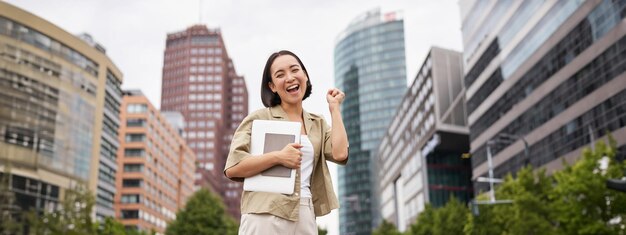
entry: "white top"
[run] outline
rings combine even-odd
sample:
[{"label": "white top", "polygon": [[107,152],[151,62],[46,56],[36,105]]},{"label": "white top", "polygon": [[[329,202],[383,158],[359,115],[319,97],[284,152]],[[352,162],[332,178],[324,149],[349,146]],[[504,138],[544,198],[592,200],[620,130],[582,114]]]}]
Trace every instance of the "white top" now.
[{"label": "white top", "polygon": [[311,198],[312,196],[310,189],[310,181],[313,169],[314,152],[312,144],[306,135],[301,135],[301,144],[303,147],[299,150],[303,153],[302,157],[301,168],[301,191],[300,189],[301,198]]}]

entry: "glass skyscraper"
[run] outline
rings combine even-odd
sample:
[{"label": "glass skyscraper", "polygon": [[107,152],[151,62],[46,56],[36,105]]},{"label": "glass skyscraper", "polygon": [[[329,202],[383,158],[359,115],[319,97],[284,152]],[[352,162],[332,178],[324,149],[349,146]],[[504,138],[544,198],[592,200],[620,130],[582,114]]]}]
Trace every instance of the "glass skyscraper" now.
[{"label": "glass skyscraper", "polygon": [[346,98],[342,105],[342,113],[350,144],[350,161],[345,167],[339,167],[339,198],[341,205],[339,212],[340,234],[370,234],[377,213],[376,200],[372,187],[376,181],[373,176],[373,172],[377,168],[372,160],[381,139],[385,133],[406,90],[406,76],[403,20],[397,18],[395,12],[381,14],[380,9],[374,9],[363,14],[354,19],[349,25],[337,38],[334,54],[335,80],[335,86],[346,92]]},{"label": "glass skyscraper", "polygon": [[[625,22],[626,1],[589,1],[571,0],[548,1],[540,0],[518,1],[484,1],[460,2],[463,34],[466,96],[472,158],[473,178],[487,176],[488,169],[487,156],[489,143],[493,161],[495,178],[500,178],[509,173],[515,173],[523,166],[530,165],[536,168],[545,167],[548,173],[561,169],[563,161],[574,162],[581,154],[582,149],[589,146],[593,141],[612,133],[618,145],[618,157],[623,158],[626,147],[626,38]],[[474,184],[477,192],[488,190],[488,184]]]}]

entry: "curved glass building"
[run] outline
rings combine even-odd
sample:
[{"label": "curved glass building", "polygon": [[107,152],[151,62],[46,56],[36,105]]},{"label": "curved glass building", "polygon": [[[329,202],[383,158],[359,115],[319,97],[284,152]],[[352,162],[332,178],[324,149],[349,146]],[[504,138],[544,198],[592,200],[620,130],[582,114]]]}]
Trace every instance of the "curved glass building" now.
[{"label": "curved glass building", "polygon": [[96,196],[95,217],[101,219],[107,216],[114,216],[113,203],[115,193],[116,155],[119,144],[118,139],[119,117],[122,92],[120,88],[122,74],[106,54],[102,46],[94,42],[89,35],[76,36],[37,16],[4,2],[0,2],[0,165],[9,166],[0,168],[0,177],[4,179],[15,202],[11,207],[16,214],[33,209],[41,211],[58,209],[65,190],[79,183],[87,186]]},{"label": "curved glass building", "polygon": [[350,144],[350,159],[348,165],[339,168],[339,198],[341,205],[339,212],[341,234],[370,234],[371,232],[377,209],[372,187],[376,181],[373,177],[373,173],[377,168],[371,160],[395,113],[397,106],[401,101],[406,90],[406,77],[404,35],[403,19],[397,19],[395,12],[381,14],[380,9],[374,9],[363,14],[354,19],[349,25],[337,38],[334,54],[334,61],[335,85],[346,93],[346,98],[342,105],[342,113]]}]

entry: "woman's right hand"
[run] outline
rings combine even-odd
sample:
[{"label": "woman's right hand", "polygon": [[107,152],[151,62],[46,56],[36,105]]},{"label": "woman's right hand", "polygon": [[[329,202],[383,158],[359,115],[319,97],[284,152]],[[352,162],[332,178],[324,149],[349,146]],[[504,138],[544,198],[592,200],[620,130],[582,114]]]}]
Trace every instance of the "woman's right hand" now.
[{"label": "woman's right hand", "polygon": [[301,165],[302,157],[302,153],[299,149],[303,146],[297,143],[292,143],[287,145],[281,150],[276,152],[276,155],[278,159],[278,163],[284,166],[292,169],[296,169],[300,167]]}]

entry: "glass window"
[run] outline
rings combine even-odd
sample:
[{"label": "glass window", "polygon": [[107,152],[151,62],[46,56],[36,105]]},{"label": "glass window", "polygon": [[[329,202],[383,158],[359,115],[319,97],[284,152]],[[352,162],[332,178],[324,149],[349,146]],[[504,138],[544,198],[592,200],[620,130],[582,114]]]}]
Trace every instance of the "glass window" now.
[{"label": "glass window", "polygon": [[126,142],[141,142],[145,141],[145,134],[126,134],[126,139],[125,137]]},{"label": "glass window", "polygon": [[124,172],[143,172],[144,167],[143,164],[124,164]]},{"label": "glass window", "polygon": [[123,182],[123,187],[141,187],[143,184],[143,180],[141,179],[124,179]]},{"label": "glass window", "polygon": [[129,127],[145,127],[146,125],[146,120],[141,118],[128,118],[127,121],[126,126]]},{"label": "glass window", "polygon": [[127,112],[130,113],[145,113],[147,110],[147,105],[145,104],[129,104],[127,107]]},{"label": "glass window", "polygon": [[121,218],[124,219],[138,219],[139,217],[139,210],[121,210]]},{"label": "glass window", "polygon": [[125,156],[128,157],[140,157],[145,156],[145,150],[141,148],[129,148],[125,149]]}]

